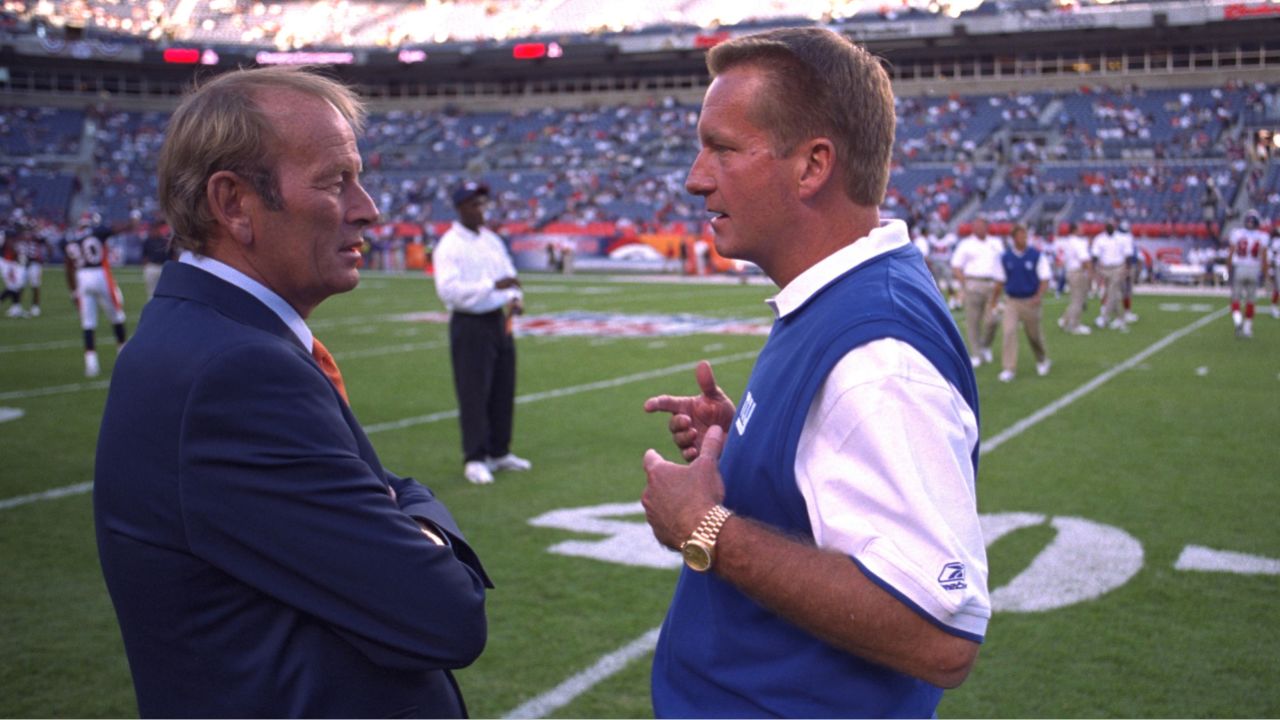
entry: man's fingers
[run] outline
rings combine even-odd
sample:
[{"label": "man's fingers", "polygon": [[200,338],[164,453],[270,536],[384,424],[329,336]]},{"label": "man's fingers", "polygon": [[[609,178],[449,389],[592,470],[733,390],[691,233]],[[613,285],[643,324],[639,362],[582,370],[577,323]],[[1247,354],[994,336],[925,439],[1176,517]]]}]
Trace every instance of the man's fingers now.
[{"label": "man's fingers", "polygon": [[725,433],[723,429],[717,425],[713,425],[706,430],[701,446],[700,457],[708,458],[713,462],[718,462],[725,442]]},{"label": "man's fingers", "polygon": [[703,395],[712,398],[718,398],[721,394],[717,385],[711,365],[708,361],[703,360],[699,362],[696,368],[695,373],[698,384]]},{"label": "man's fingers", "polygon": [[693,422],[691,417],[682,413],[677,413],[672,415],[668,423],[668,429],[673,435],[687,431],[693,427]]},{"label": "man's fingers", "polygon": [[662,395],[649,398],[644,402],[644,410],[650,413],[663,411],[674,413],[679,412],[681,408],[681,398],[674,397],[667,395]]}]

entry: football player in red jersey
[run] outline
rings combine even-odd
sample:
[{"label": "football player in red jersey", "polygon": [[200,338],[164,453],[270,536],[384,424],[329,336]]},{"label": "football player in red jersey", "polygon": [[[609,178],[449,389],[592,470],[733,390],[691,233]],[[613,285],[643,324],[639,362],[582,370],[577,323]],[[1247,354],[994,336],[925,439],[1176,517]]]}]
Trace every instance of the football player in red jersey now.
[{"label": "football player in red jersey", "polygon": [[85,377],[96,377],[100,371],[95,338],[99,306],[112,323],[118,346],[123,346],[126,341],[125,315],[122,294],[111,273],[107,240],[116,232],[115,228],[102,224],[99,215],[86,213],[63,242],[67,283],[80,314],[85,350]]},{"label": "football player in red jersey", "polygon": [[1259,286],[1265,278],[1265,269],[1267,265],[1267,248],[1269,241],[1267,233],[1262,230],[1259,216],[1251,210],[1245,217],[1243,226],[1232,229],[1229,239],[1229,264],[1232,288],[1232,317],[1237,337],[1252,338],[1252,321],[1255,310],[1255,297]]}]

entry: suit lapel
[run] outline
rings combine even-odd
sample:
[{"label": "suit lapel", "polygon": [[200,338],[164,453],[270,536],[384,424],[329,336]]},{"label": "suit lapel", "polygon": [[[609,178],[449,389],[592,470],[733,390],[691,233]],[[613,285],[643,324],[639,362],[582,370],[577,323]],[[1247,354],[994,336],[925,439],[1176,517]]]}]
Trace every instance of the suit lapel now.
[{"label": "suit lapel", "polygon": [[306,349],[297,337],[277,314],[248,292],[205,271],[182,263],[167,263],[156,289],[156,296],[167,296],[206,304],[235,321],[264,331],[288,341],[305,353]]}]

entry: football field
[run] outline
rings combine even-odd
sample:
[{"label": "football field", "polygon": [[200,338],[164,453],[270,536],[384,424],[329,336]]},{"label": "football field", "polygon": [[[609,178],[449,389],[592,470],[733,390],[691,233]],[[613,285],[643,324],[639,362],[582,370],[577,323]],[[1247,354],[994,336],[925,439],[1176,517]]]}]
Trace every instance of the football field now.
[{"label": "football field", "polygon": [[[1024,339],[1019,376],[1010,384],[996,382],[997,365],[978,369],[983,447],[977,490],[988,544],[995,615],[973,674],[938,708],[941,717],[1277,717],[1280,712],[1280,322],[1259,312],[1253,340],[1236,340],[1224,297],[1141,294],[1133,302],[1140,319],[1125,333],[1104,331],[1085,337],[1063,335],[1053,324],[1066,300],[1048,299],[1044,316],[1053,372],[1038,378]],[[665,418],[644,414],[641,403],[653,393],[694,393],[694,363],[709,358],[720,383],[736,401],[767,332],[772,285],[619,280],[596,276],[528,276],[521,334],[514,451],[535,463],[530,473],[500,474],[492,486],[464,482],[443,310],[427,277],[367,274],[358,290],[323,303],[309,323],[340,363],[355,412],[388,469],[423,481],[448,504],[497,585],[488,597],[489,642],[479,662],[457,674],[473,717],[650,717],[648,678],[651,651],[676,579],[677,556],[657,548],[639,510],[643,453],[651,446],[673,459]],[[41,318],[0,323],[0,717],[112,717],[137,715],[123,647],[97,563],[90,494],[97,429],[116,352],[109,325],[98,330],[102,377],[84,379],[78,323],[57,272],[50,269]],[[133,330],[144,295],[139,271],[119,273]]]}]

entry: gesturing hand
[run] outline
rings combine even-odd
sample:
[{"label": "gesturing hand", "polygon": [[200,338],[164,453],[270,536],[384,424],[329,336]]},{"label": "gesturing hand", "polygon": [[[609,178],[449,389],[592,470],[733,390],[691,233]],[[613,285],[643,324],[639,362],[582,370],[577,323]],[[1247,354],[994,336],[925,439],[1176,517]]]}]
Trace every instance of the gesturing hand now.
[{"label": "gesturing hand", "polygon": [[696,367],[695,375],[701,391],[699,395],[678,397],[662,395],[646,399],[644,406],[646,412],[668,412],[672,414],[668,426],[674,442],[686,461],[692,461],[698,457],[703,440],[710,427],[717,426],[727,432],[736,411],[734,404],[716,383],[710,363],[702,360]]},{"label": "gesturing hand", "polygon": [[690,465],[682,465],[666,461],[654,448],[646,451],[643,462],[647,477],[647,486],[641,497],[647,520],[659,542],[668,547],[675,549],[691,536],[698,523],[710,508],[724,499],[724,485],[718,469],[718,463],[725,440],[725,431],[717,425],[712,425],[704,435],[701,454]]}]

